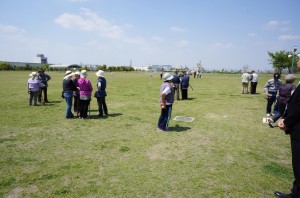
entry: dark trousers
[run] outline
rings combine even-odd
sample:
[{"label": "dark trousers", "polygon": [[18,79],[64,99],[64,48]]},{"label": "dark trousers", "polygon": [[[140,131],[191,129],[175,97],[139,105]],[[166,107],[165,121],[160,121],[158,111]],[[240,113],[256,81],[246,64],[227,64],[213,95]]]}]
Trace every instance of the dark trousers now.
[{"label": "dark trousers", "polygon": [[105,99],[105,97],[101,97],[97,98],[98,107],[99,115],[102,116],[103,116],[103,113],[107,115],[108,113],[107,107]]},{"label": "dark trousers", "polygon": [[[300,154],[299,156],[300,150],[300,141],[291,138],[291,144],[292,160],[292,164],[294,176],[295,179],[293,183],[292,194],[297,195],[294,197],[300,197]],[[299,132],[298,130],[297,132]]]},{"label": "dark trousers", "polygon": [[275,122],[283,115],[286,107],[286,104],[280,103],[277,104],[278,110],[278,112],[277,110],[275,114],[272,118],[272,120]]},{"label": "dark trousers", "polygon": [[89,110],[90,100],[80,100],[80,117],[83,118],[87,118],[88,110]]},{"label": "dark trousers", "polygon": [[251,86],[250,91],[251,94],[256,94],[256,92],[257,82],[251,82]]},{"label": "dark trousers", "polygon": [[184,100],[188,99],[188,89],[181,89],[182,95],[182,100]]},{"label": "dark trousers", "polygon": [[[273,103],[277,102],[276,101],[276,93],[273,93],[272,96],[268,96],[267,101],[266,113],[269,114],[271,113],[271,110]],[[275,108],[275,104],[274,107],[274,112],[276,109]]]},{"label": "dark trousers", "polygon": [[172,105],[166,105],[166,108],[165,109],[161,109],[161,114],[158,121],[158,128],[162,130],[167,130],[170,118],[171,118],[172,109]]},{"label": "dark trousers", "polygon": [[42,101],[42,97],[43,97],[43,101],[46,102],[48,102],[47,95],[47,87],[44,87],[40,89],[40,94],[39,95],[38,102],[41,102]]},{"label": "dark trousers", "polygon": [[79,113],[80,111],[80,100],[79,96],[74,96],[74,105],[73,106],[74,112]]}]

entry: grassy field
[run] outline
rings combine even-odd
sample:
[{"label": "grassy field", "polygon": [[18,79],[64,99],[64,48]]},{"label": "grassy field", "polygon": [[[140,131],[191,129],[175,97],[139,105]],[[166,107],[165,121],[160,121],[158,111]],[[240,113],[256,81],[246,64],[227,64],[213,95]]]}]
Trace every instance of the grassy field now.
[{"label": "grassy field", "polygon": [[[86,120],[74,119],[65,119],[65,102],[61,97],[63,72],[48,72],[52,79],[49,83],[48,96],[50,102],[43,106],[28,106],[27,81],[30,72],[0,72],[1,81],[0,88],[1,95],[0,146],[0,197],[166,197],[170,198],[185,197],[273,197],[273,190],[289,191],[293,178],[290,152],[289,137],[277,128],[272,129],[261,121],[265,114],[266,101],[263,96],[263,86],[272,75],[259,74],[258,95],[241,95],[241,75],[213,74],[204,74],[202,79],[190,78],[193,90],[189,89],[189,100],[174,102],[172,119],[176,116],[186,116],[196,118],[192,123],[171,120],[169,133],[157,132],[156,127],[160,112],[159,105],[159,88],[162,83],[158,74],[151,76],[147,74],[132,72],[116,73],[112,77],[107,72],[107,103],[110,116],[106,118],[98,118],[96,99],[91,101],[91,118]],[[88,77],[96,86],[96,75],[90,71]]]}]

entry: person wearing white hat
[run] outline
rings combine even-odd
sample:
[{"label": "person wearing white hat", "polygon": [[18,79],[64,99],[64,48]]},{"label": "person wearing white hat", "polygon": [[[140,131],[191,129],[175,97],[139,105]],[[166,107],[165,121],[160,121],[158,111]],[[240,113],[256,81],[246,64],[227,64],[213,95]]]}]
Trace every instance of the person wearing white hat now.
[{"label": "person wearing white hat", "polygon": [[170,121],[172,110],[172,105],[174,101],[174,94],[172,82],[173,76],[168,73],[165,73],[163,76],[164,83],[161,85],[160,92],[160,101],[161,113],[158,122],[158,127],[157,129],[161,131],[167,131],[168,129],[169,119]]},{"label": "person wearing white hat", "polygon": [[72,107],[73,91],[75,91],[78,89],[72,80],[72,75],[73,77],[74,73],[68,70],[65,74],[63,80],[63,96],[65,100],[67,105],[66,108],[66,118],[69,119],[74,117],[74,116],[71,111]]},{"label": "person wearing white hat", "polygon": [[31,72],[33,73],[29,74],[30,77],[27,82],[27,86],[29,95],[29,105],[31,106],[33,101],[35,107],[36,105],[37,107],[37,102],[40,91],[40,89],[44,87],[44,83],[43,85],[38,79],[38,75],[37,72]]},{"label": "person wearing white hat", "polygon": [[96,72],[96,76],[98,76],[97,89],[97,91],[95,93],[95,97],[97,98],[98,108],[99,113],[98,116],[100,117],[107,116],[108,114],[107,106],[106,103],[105,99],[107,95],[106,90],[106,84],[107,86],[106,80],[104,76],[104,72],[102,70],[98,70],[100,71]]},{"label": "person wearing white hat", "polygon": [[78,86],[80,90],[80,118],[85,119],[88,117],[88,112],[91,99],[91,96],[93,89],[92,85],[89,79],[87,79],[87,77],[88,75],[86,70],[81,70],[81,77],[78,81]]},{"label": "person wearing white hat", "polygon": [[[76,117],[78,117],[80,112],[80,94],[78,89],[75,91],[73,91],[73,99],[74,97],[73,109],[76,114]],[[80,73],[81,72],[77,71],[74,73],[74,77],[73,81],[76,87],[78,87],[78,81],[80,77]]]}]

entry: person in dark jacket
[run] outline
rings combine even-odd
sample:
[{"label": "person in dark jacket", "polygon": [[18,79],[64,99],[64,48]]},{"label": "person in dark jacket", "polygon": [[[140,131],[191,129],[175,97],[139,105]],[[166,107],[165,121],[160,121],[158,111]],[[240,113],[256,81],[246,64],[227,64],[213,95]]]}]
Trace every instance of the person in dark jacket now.
[{"label": "person in dark jacket", "polygon": [[[276,191],[274,193],[276,197],[285,198],[299,198],[300,196],[300,86],[298,85],[287,104],[287,107],[282,119],[281,118],[278,122],[278,126],[288,134],[290,134],[291,149],[292,157],[292,165],[294,177],[294,181],[292,187],[291,192],[288,194]],[[299,72],[300,70],[300,59],[297,64],[297,68]]]},{"label": "person in dark jacket", "polygon": [[43,85],[44,83],[44,87],[41,88],[40,93],[38,99],[38,101],[39,103],[44,102],[49,102],[48,100],[47,93],[48,81],[52,79],[51,78],[47,73],[46,75],[44,71],[41,67],[39,70],[38,68],[38,79]]},{"label": "person in dark jacket", "polygon": [[75,117],[74,116],[71,111],[72,107],[73,91],[75,91],[78,89],[72,80],[72,76],[75,75],[70,71],[68,69],[68,72],[67,70],[63,79],[63,93],[64,99],[65,99],[67,104],[66,111],[66,117],[67,119],[71,118]]},{"label": "person in dark jacket", "polygon": [[96,76],[98,76],[97,89],[95,96],[97,98],[98,108],[99,113],[98,116],[100,117],[107,116],[108,114],[107,106],[106,103],[105,99],[107,95],[106,90],[106,84],[107,86],[106,80],[104,76],[104,72],[102,70],[98,70],[100,71],[96,72]]},{"label": "person in dark jacket", "polygon": [[278,111],[272,117],[269,121],[269,125],[272,129],[274,126],[274,124],[283,114],[288,100],[291,96],[296,87],[293,83],[294,82],[296,78],[295,75],[291,74],[287,74],[285,78],[286,83],[281,85],[280,86],[278,92],[279,95],[277,99],[277,103]]},{"label": "person in dark jacket", "polygon": [[188,98],[188,94],[189,82],[189,78],[190,78],[186,71],[183,71],[183,77],[181,78],[181,82],[180,84],[181,86],[182,100],[187,100]]},{"label": "person in dark jacket", "polygon": [[174,101],[174,94],[172,82],[173,76],[168,73],[165,73],[163,76],[164,82],[161,86],[160,91],[160,101],[161,113],[158,122],[158,128],[156,128],[160,131],[168,131],[168,127],[169,121],[171,117],[172,109],[172,105]]}]

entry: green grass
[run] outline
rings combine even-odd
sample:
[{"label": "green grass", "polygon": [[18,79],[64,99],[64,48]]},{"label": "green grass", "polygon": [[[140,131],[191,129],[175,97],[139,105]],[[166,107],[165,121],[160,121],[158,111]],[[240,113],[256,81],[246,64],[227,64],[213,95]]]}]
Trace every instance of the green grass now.
[{"label": "green grass", "polygon": [[[110,117],[98,119],[97,105],[94,97],[91,103],[91,119],[65,119],[65,101],[60,97],[63,72],[49,72],[52,78],[49,84],[48,96],[51,103],[39,107],[29,106],[26,85],[30,72],[0,72],[2,82],[0,85],[1,103],[0,116],[0,197],[148,197],[273,197],[273,190],[289,191],[293,178],[290,152],[289,137],[277,128],[271,129],[261,121],[265,114],[266,101],[262,94],[264,84],[272,75],[259,75],[258,95],[241,95],[241,75],[204,74],[202,79],[191,78],[190,82],[194,90],[189,89],[189,101],[175,101],[172,117],[185,116],[196,118],[192,123],[171,121],[169,126],[172,132],[164,133],[155,130],[160,112],[159,105],[159,88],[162,83],[157,73],[151,77],[144,73],[126,72],[113,75],[106,74],[108,84],[107,91],[107,103]],[[96,76],[90,71],[88,77],[96,86]]]}]

